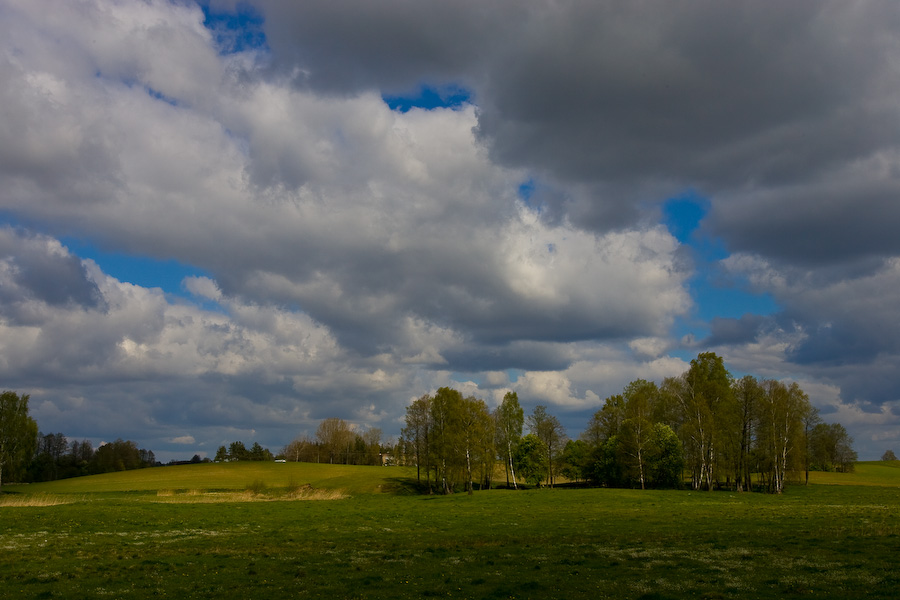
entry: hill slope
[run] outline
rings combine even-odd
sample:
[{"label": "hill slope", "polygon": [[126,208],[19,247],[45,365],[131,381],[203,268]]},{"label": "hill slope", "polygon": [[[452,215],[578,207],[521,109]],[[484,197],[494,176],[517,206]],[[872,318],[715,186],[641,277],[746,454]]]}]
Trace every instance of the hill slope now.
[{"label": "hill slope", "polygon": [[305,463],[237,462],[233,463],[208,463],[168,466],[81,477],[37,484],[4,486],[4,490],[29,493],[79,494],[83,493],[176,490],[243,490],[252,485],[260,483],[269,488],[286,488],[292,485],[310,485],[315,489],[342,490],[351,494],[395,493],[403,491],[410,484],[409,477],[415,478],[415,468],[336,465]]}]

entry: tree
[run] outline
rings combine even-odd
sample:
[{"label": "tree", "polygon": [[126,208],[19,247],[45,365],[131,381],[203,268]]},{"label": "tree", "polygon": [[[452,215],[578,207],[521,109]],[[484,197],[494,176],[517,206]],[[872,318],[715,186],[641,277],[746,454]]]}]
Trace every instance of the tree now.
[{"label": "tree", "polygon": [[228,460],[228,455],[226,447],[223,445],[218,448],[215,457],[215,462],[224,462]]},{"label": "tree", "polygon": [[495,414],[497,437],[497,443],[504,459],[508,488],[512,477],[512,487],[517,490],[517,485],[513,459],[514,455],[514,449],[521,439],[524,420],[524,412],[519,403],[516,392],[511,391],[506,393],[501,404],[497,407]]},{"label": "tree", "polygon": [[661,488],[667,487],[680,488],[682,484],[682,478],[684,463],[682,444],[675,432],[667,425],[663,423],[656,423],[651,426],[645,453],[647,479],[650,487]]},{"label": "tree", "polygon": [[34,451],[38,432],[37,424],[29,415],[28,403],[30,396],[25,394],[21,395],[11,391],[4,391],[0,396],[0,490],[2,490],[3,472],[14,474],[23,467]]},{"label": "tree", "polygon": [[884,461],[894,461],[898,460],[893,450],[889,449],[882,455],[881,460]]},{"label": "tree", "polygon": [[585,475],[596,484],[611,487],[620,487],[627,483],[623,468],[623,462],[621,458],[620,442],[618,436],[613,435],[592,449]]},{"label": "tree", "polygon": [[561,471],[562,475],[576,482],[586,479],[586,474],[588,470],[591,449],[587,442],[582,439],[567,441],[562,454],[562,466]]},{"label": "tree", "polygon": [[720,447],[723,416],[731,414],[734,400],[730,373],[725,368],[722,358],[711,352],[699,354],[692,362],[689,370],[678,378],[668,378],[664,383],[665,391],[675,397],[680,407],[682,422],[681,435],[694,489],[712,490],[716,479],[716,468],[722,451]]},{"label": "tree", "polygon": [[424,395],[408,405],[405,420],[406,426],[401,432],[404,440],[408,443],[413,455],[417,470],[417,481],[421,482],[421,471],[423,466],[426,474],[426,485],[431,493],[430,477],[429,446],[429,437],[431,425],[431,396]]},{"label": "tree", "polygon": [[354,436],[348,424],[343,420],[339,418],[327,418],[320,423],[316,433],[316,438],[331,464],[344,462],[345,464],[349,463],[350,451],[354,440]]},{"label": "tree", "polygon": [[243,442],[241,441],[234,441],[229,446],[229,452],[228,450],[229,460],[236,461],[248,460],[249,454]]},{"label": "tree", "polygon": [[764,392],[761,400],[759,426],[758,447],[765,461],[770,491],[777,494],[783,493],[787,472],[799,464],[799,459],[802,455],[802,448],[804,420],[811,408],[806,395],[795,382],[788,386],[775,380],[765,380],[762,385]]},{"label": "tree", "polygon": [[371,465],[383,465],[381,457],[382,451],[381,447],[382,435],[382,429],[375,427],[370,427],[359,436],[363,443],[364,450],[364,454],[359,462]]},{"label": "tree", "polygon": [[624,418],[625,406],[625,398],[621,395],[615,395],[606,398],[602,407],[591,418],[585,431],[581,436],[591,447],[596,448],[610,438],[618,435]]},{"label": "tree", "polygon": [[547,412],[546,405],[537,405],[528,419],[530,432],[536,436],[546,447],[547,473],[547,482],[552,489],[554,480],[554,467],[555,461],[563,449],[566,438],[565,430],[557,418]]},{"label": "tree", "polygon": [[254,442],[248,454],[249,460],[254,461],[270,461],[274,458],[270,450],[262,447],[258,442]]},{"label": "tree", "polygon": [[546,455],[546,446],[535,434],[526,434],[520,441],[516,448],[515,462],[518,467],[519,472],[526,482],[532,485],[539,485],[547,476],[547,469],[548,461]]},{"label": "tree", "polygon": [[627,465],[635,475],[640,484],[641,489],[645,489],[646,485],[645,462],[646,458],[645,454],[652,428],[651,414],[652,406],[659,394],[657,386],[653,383],[641,379],[630,383],[626,388],[623,394],[625,401],[624,420],[622,421],[620,439],[623,451],[629,459]]},{"label": "tree", "polygon": [[466,476],[466,488],[469,495],[473,494],[473,465],[480,465],[484,467],[486,462],[493,464],[494,451],[492,426],[493,422],[487,407],[483,400],[472,397],[468,397],[463,400],[455,417],[458,433],[454,437],[456,444],[456,453],[464,457]]},{"label": "tree", "polygon": [[734,396],[739,417],[739,439],[734,470],[736,491],[751,490],[751,474],[753,470],[751,464],[751,454],[753,447],[757,414],[763,393],[761,386],[755,377],[748,375],[734,383]]},{"label": "tree", "polygon": [[849,472],[853,470],[857,456],[852,447],[853,439],[842,425],[838,423],[831,424],[820,423],[812,429],[810,437],[812,469],[816,470],[844,472]]},{"label": "tree", "polygon": [[91,468],[94,473],[105,473],[137,469],[144,465],[141,458],[141,452],[133,441],[118,439],[100,446],[95,453]]},{"label": "tree", "polygon": [[455,474],[461,467],[461,461],[458,453],[460,429],[458,425],[459,415],[462,411],[463,397],[459,391],[446,387],[441,387],[437,391],[431,401],[432,442],[434,453],[435,482],[440,481],[442,493],[447,494],[451,493]]},{"label": "tree", "polygon": [[819,413],[819,409],[810,405],[808,410],[804,417],[804,441],[805,439],[804,449],[805,484],[809,485],[809,474],[811,466],[812,450],[812,438],[811,433],[815,426],[822,422]]}]

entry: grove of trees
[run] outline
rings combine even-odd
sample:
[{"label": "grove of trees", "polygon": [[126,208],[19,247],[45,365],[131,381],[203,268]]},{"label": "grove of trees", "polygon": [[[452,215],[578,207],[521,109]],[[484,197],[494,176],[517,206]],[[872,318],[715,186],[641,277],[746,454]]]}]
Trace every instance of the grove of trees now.
[{"label": "grove of trees", "polygon": [[[789,480],[809,482],[809,470],[852,471],[857,458],[852,439],[840,423],[825,423],[798,384],[746,376],[736,379],[728,372],[721,357],[711,352],[699,354],[682,375],[665,378],[660,384],[637,378],[619,393],[606,398],[578,439],[569,439],[559,419],[539,404],[526,416],[515,392],[508,392],[493,412],[482,400],[445,386],[415,400],[407,408],[401,436],[394,449],[382,444],[382,432],[379,428],[361,429],[336,417],[321,421],[314,438],[300,437],[287,444],[281,454],[286,460],[355,465],[382,465],[395,458],[399,463],[416,466],[417,479],[430,493],[491,488],[498,464],[502,464],[507,486],[516,489],[520,482],[553,487],[561,476],[572,482],[612,487],[655,488],[689,487],[695,490],[728,489],[738,491],[757,490],[780,494]],[[152,452],[138,448],[134,442],[118,439],[94,449],[88,440],[70,442],[62,433],[41,434],[28,413],[29,396],[7,391],[0,394],[0,486],[9,474],[21,481],[43,481],[158,465]],[[249,450],[240,440],[218,448],[215,461],[273,460],[273,454],[256,441]],[[897,460],[890,449],[881,459]]]},{"label": "grove of trees", "polygon": [[342,419],[336,418],[327,418],[320,423],[314,439],[306,436],[296,438],[281,450],[284,458],[289,461],[315,462],[333,464],[364,465],[383,465],[385,449],[382,445],[382,431],[378,428],[371,428],[364,430],[358,430]]},{"label": "grove of trees", "polygon": [[[559,476],[609,487],[659,488],[688,486],[696,490],[729,489],[737,491],[758,490],[781,494],[788,479],[801,480],[801,474],[813,470],[851,471],[857,458],[852,439],[841,424],[824,423],[799,385],[747,376],[735,380],[715,353],[703,353],[691,361],[689,369],[677,377],[665,378],[660,385],[639,378],[626,386],[622,393],[607,397],[578,440],[569,440],[561,423],[540,404],[526,418],[514,392],[509,393],[491,414],[483,401],[446,387],[410,403],[399,445],[404,463],[417,466],[417,477],[431,491],[447,493],[460,486],[471,493],[476,480],[484,487],[490,487],[495,460],[502,461],[508,487],[517,487],[519,481],[553,486]],[[530,431],[523,435],[525,423]]]},{"label": "grove of trees", "polygon": [[264,448],[256,441],[249,450],[247,449],[242,441],[234,441],[226,448],[224,445],[219,447],[215,456],[215,462],[244,461],[270,461],[275,458],[268,449]]},{"label": "grove of trees", "polygon": [[139,448],[134,441],[120,439],[106,443],[95,449],[89,440],[73,440],[69,442],[63,433],[49,434],[39,433],[36,438],[35,452],[27,466],[23,481],[33,482],[50,481],[86,475],[158,466],[154,453],[148,450]]},{"label": "grove of trees", "polygon": [[713,353],[702,353],[692,361],[689,369],[679,376],[666,378],[660,386],[643,380],[632,381],[620,395],[610,397],[593,417],[583,437],[589,448],[588,458],[579,466],[587,478],[599,484],[612,486],[667,487],[680,485],[683,469],[693,490],[724,488],[740,491],[755,489],[781,493],[790,474],[797,474],[810,469],[847,471],[852,469],[857,457],[852,448],[852,439],[841,425],[822,423],[807,396],[796,383],[787,384],[773,380],[759,380],[749,374],[736,381],[726,369],[723,360]]}]

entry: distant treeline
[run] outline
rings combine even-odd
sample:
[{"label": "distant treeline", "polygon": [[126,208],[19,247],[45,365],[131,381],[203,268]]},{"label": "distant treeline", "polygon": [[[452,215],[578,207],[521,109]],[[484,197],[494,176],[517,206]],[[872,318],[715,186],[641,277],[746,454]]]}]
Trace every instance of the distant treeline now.
[{"label": "distant treeline", "polygon": [[113,442],[103,444],[95,450],[89,440],[74,440],[69,442],[63,433],[44,434],[39,432],[36,441],[34,454],[26,469],[24,481],[33,482],[50,481],[86,475],[158,466],[153,451],[138,448],[134,441],[118,439]]},{"label": "distant treeline", "polygon": [[256,441],[249,450],[247,449],[242,441],[236,441],[231,443],[228,447],[222,446],[219,447],[215,456],[215,462],[252,461],[271,461],[275,458],[268,449],[264,448]]},{"label": "distant treeline", "polygon": [[327,418],[319,426],[314,439],[304,436],[296,439],[283,448],[282,455],[286,460],[293,461],[356,465],[378,465],[391,464],[393,460],[390,448],[382,445],[382,431],[378,428],[371,428],[364,430],[357,430],[340,418]]},{"label": "distant treeline", "polygon": [[727,370],[722,359],[713,353],[703,353],[691,362],[690,368],[680,376],[666,378],[661,385],[641,379],[632,382],[619,394],[607,398],[578,440],[569,440],[558,419],[539,404],[527,419],[529,434],[522,435],[526,420],[514,391],[507,394],[500,406],[490,413],[483,401],[444,387],[415,401],[407,408],[406,423],[398,446],[401,463],[417,466],[418,477],[429,488],[448,493],[459,487],[471,492],[477,480],[481,487],[491,487],[496,459],[503,461],[508,486],[516,487],[518,481],[552,486],[558,476],[603,486],[649,488],[689,486],[697,490],[728,489],[738,491],[758,490],[781,493],[787,480],[808,481],[809,470],[852,471],[857,458],[852,439],[841,424],[824,424],[799,385],[746,376],[736,381]]}]

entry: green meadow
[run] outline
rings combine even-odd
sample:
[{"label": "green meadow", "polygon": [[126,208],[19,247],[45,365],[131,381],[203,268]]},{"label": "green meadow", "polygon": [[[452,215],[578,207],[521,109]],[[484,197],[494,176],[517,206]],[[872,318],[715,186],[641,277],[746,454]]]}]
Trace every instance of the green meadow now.
[{"label": "green meadow", "polygon": [[592,489],[489,490],[469,495],[430,496],[414,493],[414,469],[305,464],[239,463],[173,466],[5,488],[0,500],[0,598],[525,598],[896,598],[900,592],[900,469],[892,463],[861,463],[853,474],[811,473],[811,486],[793,485],[781,496],[750,493]]}]

